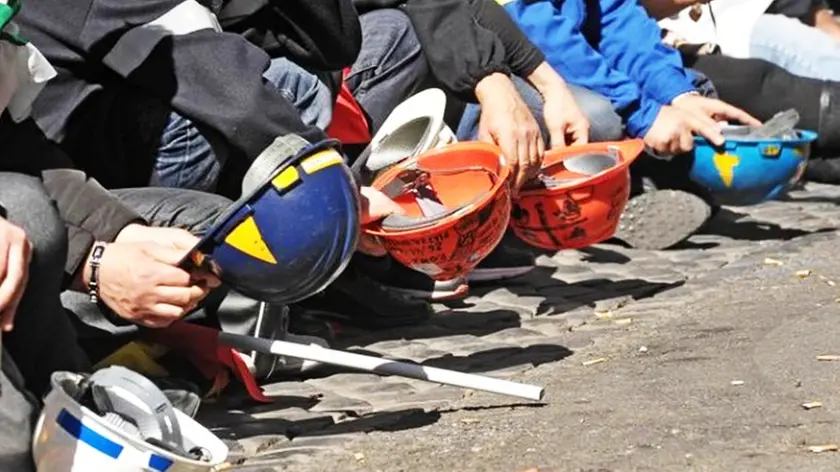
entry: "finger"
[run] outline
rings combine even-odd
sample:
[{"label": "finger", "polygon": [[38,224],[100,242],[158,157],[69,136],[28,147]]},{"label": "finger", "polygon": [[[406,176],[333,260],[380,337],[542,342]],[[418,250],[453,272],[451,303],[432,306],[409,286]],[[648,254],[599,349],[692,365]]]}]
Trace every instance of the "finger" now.
[{"label": "finger", "polygon": [[511,164],[511,175],[514,176],[514,182],[516,181],[515,177],[519,172],[521,165],[521,161],[518,153],[518,149],[515,141],[510,133],[509,133],[498,136],[495,142],[502,151],[503,154]]},{"label": "finger", "polygon": [[27,248],[28,244],[27,240],[22,241],[10,244],[7,255],[6,272],[6,276],[0,284],[0,306],[5,311],[11,308],[14,300],[22,294],[18,293],[22,291],[26,288],[23,284],[28,267],[29,259]]},{"label": "finger", "polygon": [[588,127],[584,128],[576,128],[573,132],[572,137],[572,141],[571,145],[576,146],[587,144],[589,141],[589,128]]},{"label": "finger", "polygon": [[141,320],[152,319],[159,319],[163,318],[172,320],[173,321],[180,318],[186,314],[184,307],[165,303],[156,303],[148,308]]},{"label": "finger", "polygon": [[717,125],[713,120],[708,120],[713,124],[709,124],[695,116],[692,116],[689,123],[691,127],[692,131],[704,137],[717,147],[724,144],[725,140],[720,130]]},{"label": "finger", "polygon": [[18,309],[29,282],[29,271],[27,270],[24,275],[24,278],[22,282],[22,289],[18,291],[18,294],[14,297],[10,306],[0,316],[0,329],[4,332],[11,332],[14,328],[14,323]]},{"label": "finger", "polygon": [[[7,263],[9,255],[9,251],[12,245],[9,241],[7,244],[0,245],[0,287],[7,276]],[[6,307],[0,303],[0,311]]]},{"label": "finger", "polygon": [[149,278],[158,286],[186,287],[190,285],[192,280],[192,275],[188,272],[176,266],[165,263],[155,263],[146,269],[150,275]]},{"label": "finger", "polygon": [[528,177],[531,165],[531,159],[529,147],[530,144],[527,138],[527,134],[523,131],[519,131],[520,135],[516,137],[514,146],[517,157],[518,165],[516,176],[514,183],[514,189],[519,189],[524,184]]},{"label": "finger", "polygon": [[371,187],[363,187],[360,189],[361,203],[361,224],[364,225],[384,218],[392,214],[400,214],[404,212],[401,207],[381,192]]},{"label": "finger", "polygon": [[744,111],[738,108],[719,100],[713,109],[713,113],[717,119],[724,118],[736,121],[751,126],[761,126],[761,121]]},{"label": "finger", "polygon": [[184,258],[191,248],[186,249],[182,248],[178,248],[152,243],[148,243],[145,247],[147,254],[157,261],[168,265],[175,266]]},{"label": "finger", "polygon": [[567,144],[566,139],[566,131],[567,129],[564,125],[559,127],[555,127],[549,130],[550,146],[551,149],[557,149],[566,147]]},{"label": "finger", "polygon": [[179,249],[190,250],[197,245],[200,239],[188,231],[182,229],[172,228],[170,235],[173,246]]},{"label": "finger", "polygon": [[490,129],[487,125],[480,121],[479,125],[478,136],[478,140],[484,142],[491,144],[496,144],[496,141]]},{"label": "finger", "polygon": [[679,140],[679,148],[676,154],[680,154],[689,152],[693,149],[694,143],[693,136],[690,131],[687,130],[681,134]]},{"label": "finger", "polygon": [[532,178],[539,173],[539,172],[543,158],[544,147],[540,146],[540,144],[543,140],[541,135],[538,131],[529,141],[528,146],[529,165],[526,173],[528,178],[528,179]]},{"label": "finger", "polygon": [[192,304],[196,304],[204,298],[209,293],[208,289],[199,285],[193,285],[188,287],[182,287],[160,286],[154,288],[154,293],[157,298],[156,302],[185,308]]},{"label": "finger", "polygon": [[157,329],[166,328],[179,319],[178,317],[167,317],[147,316],[143,318],[134,321],[138,324],[149,328],[153,328]]}]

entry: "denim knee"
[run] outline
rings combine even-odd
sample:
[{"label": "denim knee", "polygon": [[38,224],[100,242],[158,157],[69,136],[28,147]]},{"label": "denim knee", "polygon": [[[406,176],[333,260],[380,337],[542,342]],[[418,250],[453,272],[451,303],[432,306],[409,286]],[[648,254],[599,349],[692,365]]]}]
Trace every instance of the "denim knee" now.
[{"label": "denim knee", "polygon": [[570,88],[581,110],[588,119],[590,123],[590,142],[614,141],[623,139],[624,135],[623,119],[616,113],[611,103],[607,98],[583,88],[571,85]]},{"label": "denim knee", "polygon": [[380,9],[361,15],[363,39],[361,51],[345,81],[356,99],[369,115],[372,130],[375,132],[397,105],[427,85],[430,72],[418,38],[411,22],[406,14],[397,9]]},{"label": "denim knee", "polygon": [[308,125],[324,130],[329,126],[332,119],[333,96],[329,87],[319,79],[317,75],[310,72],[286,58],[277,58],[272,60],[270,66],[262,76],[269,82],[274,85],[277,89],[296,109],[300,115],[302,121]]}]

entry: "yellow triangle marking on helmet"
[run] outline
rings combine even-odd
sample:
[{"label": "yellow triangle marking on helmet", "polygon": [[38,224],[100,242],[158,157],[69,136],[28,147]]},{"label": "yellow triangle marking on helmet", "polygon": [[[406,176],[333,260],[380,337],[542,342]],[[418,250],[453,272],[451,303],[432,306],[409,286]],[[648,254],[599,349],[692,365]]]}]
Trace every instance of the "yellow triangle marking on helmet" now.
[{"label": "yellow triangle marking on helmet", "polygon": [[715,165],[724,184],[727,188],[731,187],[734,176],[734,168],[738,166],[740,162],[739,157],[729,154],[716,154],[713,158],[714,165]]},{"label": "yellow triangle marking on helmet", "polygon": [[340,154],[335,151],[330,149],[330,150],[321,151],[303,160],[300,165],[307,174],[312,174],[330,166],[342,163],[343,159]]},{"label": "yellow triangle marking on helmet", "polygon": [[249,216],[235,227],[225,238],[225,243],[250,256],[270,264],[277,264],[275,257],[264,241],[254,218]]},{"label": "yellow triangle marking on helmet", "polygon": [[296,168],[292,167],[289,167],[276,176],[272,181],[273,186],[278,190],[283,190],[300,180],[299,174]]}]

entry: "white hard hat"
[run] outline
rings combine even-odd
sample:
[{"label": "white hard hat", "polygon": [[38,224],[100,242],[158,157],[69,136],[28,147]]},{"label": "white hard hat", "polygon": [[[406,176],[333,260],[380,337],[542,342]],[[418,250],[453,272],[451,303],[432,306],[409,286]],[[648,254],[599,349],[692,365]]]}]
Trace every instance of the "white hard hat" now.
[{"label": "white hard hat", "polygon": [[369,148],[369,155],[365,157],[367,171],[374,173],[409,158],[456,141],[455,133],[443,122],[447,101],[445,93],[438,88],[431,88],[414,95],[397,106],[388,117],[372,139]]},{"label": "white hard hat", "polygon": [[227,447],[215,435],[185,414],[174,408],[168,399],[153,383],[143,376],[123,367],[110,367],[98,371],[89,377],[69,372],[57,372],[52,375],[51,390],[44,400],[44,408],[36,426],[33,441],[33,453],[37,472],[79,472],[104,471],[213,472],[224,464],[228,453]]}]

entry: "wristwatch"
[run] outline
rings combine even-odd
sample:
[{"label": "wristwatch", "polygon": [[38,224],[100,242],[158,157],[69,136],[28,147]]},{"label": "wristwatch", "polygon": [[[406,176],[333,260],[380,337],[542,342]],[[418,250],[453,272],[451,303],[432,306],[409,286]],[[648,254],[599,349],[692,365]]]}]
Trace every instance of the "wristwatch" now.
[{"label": "wristwatch", "polygon": [[90,277],[88,284],[88,292],[90,303],[98,304],[99,300],[99,283],[98,279],[99,275],[99,269],[102,257],[107,246],[106,242],[96,241],[93,246],[88,264],[91,270]]}]

